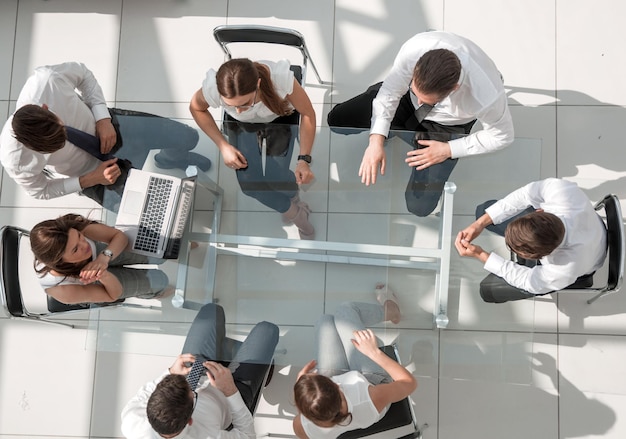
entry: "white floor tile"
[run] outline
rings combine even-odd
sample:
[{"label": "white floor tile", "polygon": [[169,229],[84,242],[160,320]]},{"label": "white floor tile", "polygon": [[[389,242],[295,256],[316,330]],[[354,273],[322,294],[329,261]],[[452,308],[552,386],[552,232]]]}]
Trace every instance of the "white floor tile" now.
[{"label": "white floor tile", "polygon": [[0,3],[0,57],[5,61],[0,68],[0,100],[9,100],[10,83],[12,64],[12,59],[14,48],[14,39],[17,15],[17,0],[11,0]]},{"label": "white floor tile", "polygon": [[102,2],[93,0],[77,3],[70,0],[63,0],[50,3],[30,0],[19,3],[11,88],[11,99],[16,99],[25,81],[32,73],[33,69],[41,65],[56,64],[68,61],[76,61],[84,63],[94,74],[103,90],[107,101],[113,101],[115,97],[121,13],[121,0]]},{"label": "white floor tile", "polygon": [[180,2],[150,1],[124,2],[119,65],[119,85],[116,99],[126,101],[189,102],[194,92],[200,88],[206,72],[210,68],[216,68],[221,64],[223,57],[211,34],[212,28],[225,23],[227,2],[223,0]]},{"label": "white floor tile", "polygon": [[[517,100],[525,105],[536,105],[554,101],[555,75],[556,64],[554,59],[555,47],[555,10],[554,3],[541,0],[532,0],[524,3],[508,2],[500,2],[496,0],[482,0],[467,2],[461,0],[445,1],[445,30],[466,37],[480,46],[494,62],[502,74],[506,88],[521,91],[517,96]],[[547,90],[547,96],[536,93],[536,89]]]}]

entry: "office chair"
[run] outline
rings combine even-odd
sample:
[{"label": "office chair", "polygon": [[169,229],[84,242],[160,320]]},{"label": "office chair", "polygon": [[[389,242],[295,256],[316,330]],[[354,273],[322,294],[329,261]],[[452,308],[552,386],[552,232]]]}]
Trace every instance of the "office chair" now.
[{"label": "office chair", "polygon": [[608,259],[608,276],[606,284],[602,287],[590,288],[586,288],[583,290],[593,291],[597,291],[596,295],[588,300],[587,303],[591,304],[599,298],[607,294],[619,291],[623,281],[624,273],[625,252],[624,233],[624,224],[619,200],[616,195],[608,194],[594,206],[596,211],[604,208],[606,216],[607,233]]},{"label": "office chair", "polygon": [[[349,431],[338,436],[338,439],[350,439],[365,438],[374,439],[379,438],[418,439],[422,439],[422,430],[427,427],[427,423],[420,427],[418,426],[409,396],[407,398],[392,404],[383,418],[368,428]],[[387,345],[379,348],[389,357],[399,362],[399,357],[396,345]]]},{"label": "office chair", "polygon": [[109,303],[97,304],[64,304],[47,295],[44,291],[40,293],[46,295],[48,312],[38,313],[29,311],[24,302],[19,277],[19,264],[20,242],[22,238],[28,238],[29,231],[13,226],[5,226],[0,229],[0,288],[2,293],[1,298],[3,306],[12,318],[40,321],[48,323],[57,324],[74,328],[74,325],[65,322],[49,319],[49,317],[61,314],[68,314],[88,310],[93,306],[104,307],[122,305],[129,307],[133,307],[153,309],[153,307],[134,304],[123,304],[124,299]]}]

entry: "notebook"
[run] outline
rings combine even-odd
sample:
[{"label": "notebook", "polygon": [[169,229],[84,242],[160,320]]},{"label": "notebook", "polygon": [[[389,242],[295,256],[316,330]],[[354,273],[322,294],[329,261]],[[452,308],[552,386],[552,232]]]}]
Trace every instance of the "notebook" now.
[{"label": "notebook", "polygon": [[130,252],[159,258],[174,259],[178,258],[183,233],[192,207],[195,190],[195,176],[183,179],[167,175],[131,169],[126,182],[117,218],[115,227],[121,230],[128,236]]}]

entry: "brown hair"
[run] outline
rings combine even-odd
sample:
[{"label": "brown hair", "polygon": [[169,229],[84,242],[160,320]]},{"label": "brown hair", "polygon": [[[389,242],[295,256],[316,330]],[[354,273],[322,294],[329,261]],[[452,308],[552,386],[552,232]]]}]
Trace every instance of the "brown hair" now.
[{"label": "brown hair", "polygon": [[342,401],[341,392],[338,385],[329,378],[323,375],[315,374],[303,374],[294,386],[294,394],[295,404],[300,413],[305,417],[315,423],[320,422],[329,422],[333,425],[340,424],[348,420],[344,425],[350,424],[353,415],[350,413],[345,414],[341,412]]},{"label": "brown hair", "polygon": [[52,153],[61,149],[65,144],[67,138],[65,128],[56,115],[50,111],[34,104],[29,104],[23,106],[14,113],[12,121],[12,126],[16,140],[21,143],[27,148],[40,153]]},{"label": "brown hair", "polygon": [[418,60],[414,68],[412,80],[419,92],[430,95],[435,95],[442,99],[452,92],[458,84],[461,72],[461,64],[459,59],[452,51],[445,49],[435,49],[427,52]]},{"label": "brown hair", "polygon": [[246,58],[237,58],[225,62],[218,70],[216,76],[217,89],[220,95],[228,99],[254,92],[256,90],[259,77],[260,79],[259,92],[260,100],[274,113],[280,116],[291,114],[293,111],[288,100],[280,98],[275,91],[274,86],[271,80],[269,68],[261,63],[253,62]]},{"label": "brown hair", "polygon": [[[62,260],[67,244],[69,231],[71,228],[81,231],[89,225],[96,222],[77,214],[67,214],[58,218],[50,220],[43,221],[34,226],[30,233],[30,242],[32,251],[35,257],[35,271],[42,276],[52,270],[66,276],[77,276],[89,260],[78,263],[69,263]],[[39,265],[44,265],[38,269]]]},{"label": "brown hair", "polygon": [[180,433],[185,427],[189,421],[192,415],[194,407],[194,400],[191,394],[191,389],[184,375],[171,374],[164,377],[158,384],[148,400],[146,410],[149,423],[156,432],[161,435],[174,435]]},{"label": "brown hair", "polygon": [[563,223],[558,217],[553,214],[541,211],[537,211],[518,218],[510,223],[505,230],[505,241],[508,247],[513,251],[528,259],[539,259],[552,253],[563,240],[565,233],[565,228]]}]

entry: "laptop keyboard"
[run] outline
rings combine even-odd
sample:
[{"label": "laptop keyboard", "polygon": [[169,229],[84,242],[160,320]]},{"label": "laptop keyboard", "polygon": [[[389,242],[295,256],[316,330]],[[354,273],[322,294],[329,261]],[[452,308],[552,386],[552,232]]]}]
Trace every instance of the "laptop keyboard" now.
[{"label": "laptop keyboard", "polygon": [[151,252],[157,252],[159,241],[165,219],[168,202],[171,194],[172,180],[151,176],[148,187],[147,196],[141,216],[136,240],[133,249]]}]

